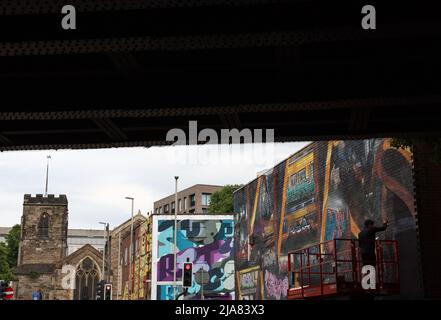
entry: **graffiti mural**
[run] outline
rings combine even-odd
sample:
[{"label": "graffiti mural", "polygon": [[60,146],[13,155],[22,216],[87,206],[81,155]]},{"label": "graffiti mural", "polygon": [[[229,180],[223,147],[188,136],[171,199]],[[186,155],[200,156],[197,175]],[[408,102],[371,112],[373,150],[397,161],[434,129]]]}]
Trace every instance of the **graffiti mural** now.
[{"label": "graffiti mural", "polygon": [[245,269],[238,272],[238,300],[260,300],[262,296],[261,291],[262,293],[262,287],[261,285],[262,279],[260,270],[257,266],[253,268]]},{"label": "graffiti mural", "polygon": [[133,291],[130,295],[129,284],[128,278],[122,285],[122,294],[123,300],[141,300],[150,298],[149,291],[149,282],[151,271],[151,259],[150,255],[151,239],[151,218],[149,218],[136,227],[135,231],[136,239],[134,239],[135,249],[132,268],[133,270]]},{"label": "graffiti mural", "polygon": [[[210,282],[204,286],[204,297],[214,296],[234,298],[235,282],[235,277],[233,255],[234,229],[232,216],[224,216],[209,215],[200,217],[179,216],[180,220],[177,221],[176,262],[176,276],[177,282],[181,281],[184,262],[193,262],[193,272],[203,269],[209,273]],[[174,220],[160,216],[154,216],[154,226],[153,243],[157,243],[153,257],[152,290],[156,285],[156,298],[167,300],[173,298],[174,264]],[[194,281],[192,287],[188,289],[187,299],[198,299],[200,295],[201,285]]]},{"label": "graffiti mural", "polygon": [[274,299],[279,300],[282,298],[286,298],[288,289],[288,277],[286,276],[280,278],[269,271],[265,269],[265,286],[266,294],[267,294],[269,298],[276,298]]},{"label": "graffiti mural", "polygon": [[[386,216],[390,222],[390,227],[381,236],[385,238],[398,240],[400,260],[400,269],[401,287],[403,294],[416,296],[419,287],[417,274],[419,269],[417,255],[415,214],[413,184],[413,169],[411,151],[391,147],[389,139],[371,139],[367,140],[335,141],[314,142],[304,148],[234,193],[234,210],[237,214],[235,233],[236,247],[235,256],[238,284],[242,286],[243,270],[253,270],[262,274],[262,299],[286,299],[289,280],[287,256],[288,252],[336,238],[356,238],[365,220],[369,218],[380,224]],[[239,296],[242,288],[238,286],[237,291]]]}]

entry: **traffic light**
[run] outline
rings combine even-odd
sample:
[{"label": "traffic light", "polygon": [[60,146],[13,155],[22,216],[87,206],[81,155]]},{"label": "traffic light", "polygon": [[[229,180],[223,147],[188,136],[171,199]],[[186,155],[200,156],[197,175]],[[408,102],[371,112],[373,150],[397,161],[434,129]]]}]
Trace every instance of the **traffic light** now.
[{"label": "traffic light", "polygon": [[105,284],[105,289],[104,300],[112,300],[112,284]]},{"label": "traffic light", "polygon": [[98,282],[96,292],[96,300],[104,300],[104,288],[105,282],[104,280],[100,280],[102,281]]},{"label": "traffic light", "polygon": [[191,262],[186,262],[184,263],[183,278],[183,286],[184,288],[188,288],[192,287],[193,274],[192,269],[193,267]]}]

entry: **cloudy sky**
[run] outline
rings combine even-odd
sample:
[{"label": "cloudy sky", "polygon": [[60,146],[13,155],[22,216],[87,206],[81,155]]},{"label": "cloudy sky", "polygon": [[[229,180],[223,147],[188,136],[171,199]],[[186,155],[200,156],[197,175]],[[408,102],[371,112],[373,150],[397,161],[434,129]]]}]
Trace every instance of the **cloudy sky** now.
[{"label": "cloudy sky", "polygon": [[257,172],[271,167],[306,145],[306,141],[299,143],[286,143],[251,145],[177,146],[172,147],[130,148],[87,150],[4,152],[0,154],[0,226],[10,226],[20,222],[22,211],[23,195],[27,193],[31,194],[44,193],[46,166],[46,156],[51,155],[49,174],[49,193],[67,195],[69,203],[69,228],[100,228],[99,221],[110,222],[111,229],[130,217],[130,201],[124,199],[125,195],[135,197],[135,210],[140,209],[143,215],[152,210],[153,202],[174,192],[174,176],[179,175],[179,189],[184,189],[198,183],[219,185],[230,184],[244,184],[255,178]]}]

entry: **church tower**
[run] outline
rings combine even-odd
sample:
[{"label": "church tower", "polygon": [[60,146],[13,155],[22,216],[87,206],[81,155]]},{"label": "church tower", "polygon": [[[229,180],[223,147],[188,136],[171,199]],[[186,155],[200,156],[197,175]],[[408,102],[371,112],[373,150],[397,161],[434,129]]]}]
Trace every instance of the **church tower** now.
[{"label": "church tower", "polygon": [[21,227],[21,238],[18,265],[41,264],[55,264],[66,256],[67,252],[68,209],[68,204],[66,195],[61,195],[57,198],[52,194],[45,196],[38,194],[34,197],[29,194],[24,195],[23,211]]},{"label": "church tower", "polygon": [[19,248],[18,261],[18,265],[15,271],[15,290],[17,300],[31,300],[38,291],[44,300],[50,299],[56,295],[59,291],[57,277],[57,273],[62,259],[66,257],[67,251],[68,209],[68,204],[66,195],[61,195],[57,198],[52,194],[45,196],[38,194],[33,197],[28,194],[24,195],[23,212],[21,223],[21,238]]}]

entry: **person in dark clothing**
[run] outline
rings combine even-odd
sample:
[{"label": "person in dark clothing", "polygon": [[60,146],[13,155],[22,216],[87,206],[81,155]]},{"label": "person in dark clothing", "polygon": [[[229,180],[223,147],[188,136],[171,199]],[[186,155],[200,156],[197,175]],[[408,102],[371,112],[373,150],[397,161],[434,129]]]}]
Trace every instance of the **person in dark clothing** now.
[{"label": "person in dark clothing", "polygon": [[362,231],[358,235],[360,251],[361,251],[362,261],[363,265],[369,265],[376,266],[375,241],[377,232],[381,232],[386,230],[388,226],[388,220],[385,220],[382,227],[374,227],[374,221],[369,219],[364,222],[364,227]]}]

